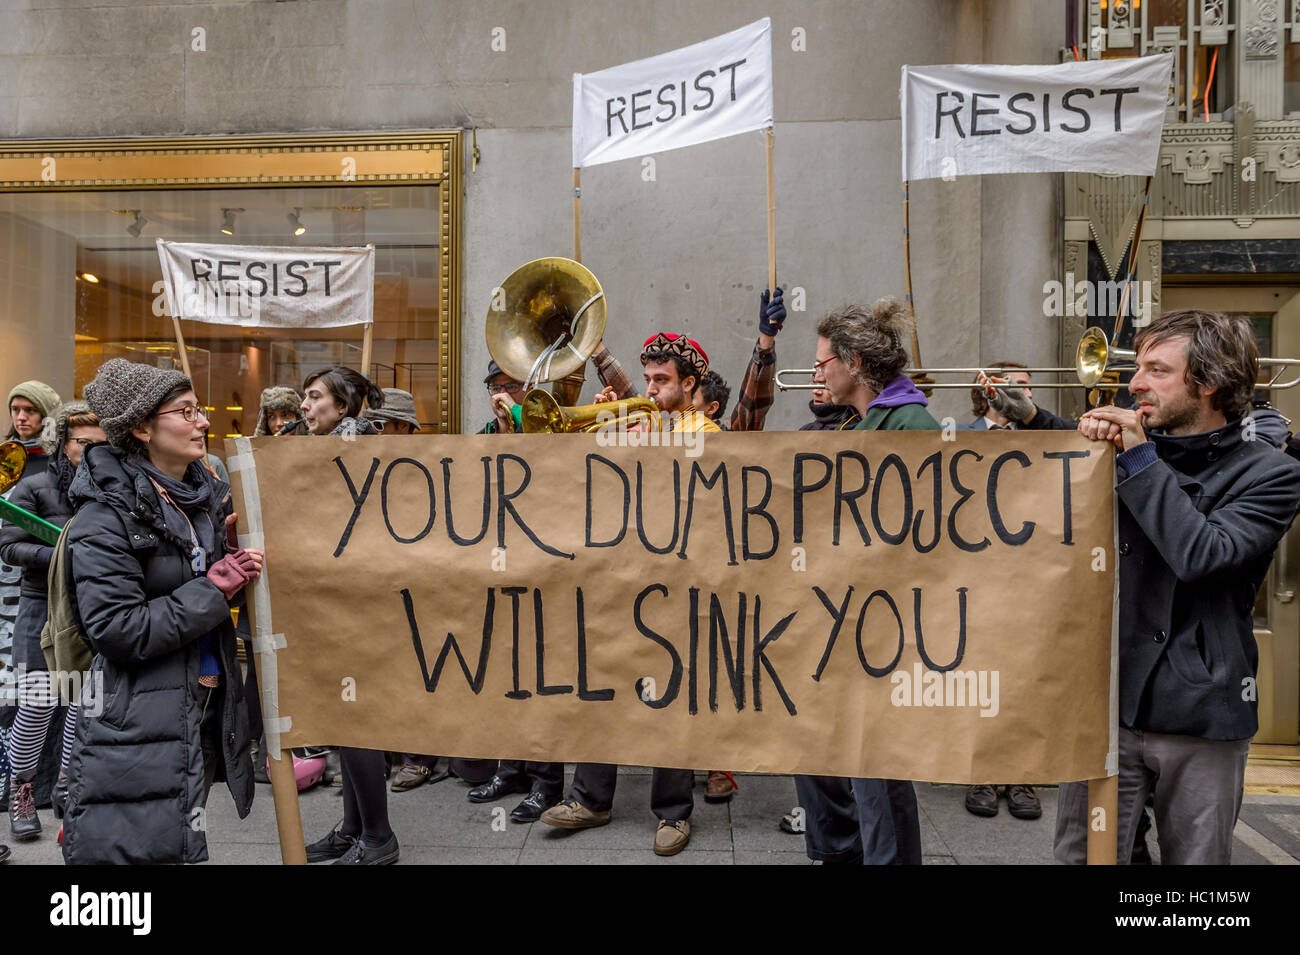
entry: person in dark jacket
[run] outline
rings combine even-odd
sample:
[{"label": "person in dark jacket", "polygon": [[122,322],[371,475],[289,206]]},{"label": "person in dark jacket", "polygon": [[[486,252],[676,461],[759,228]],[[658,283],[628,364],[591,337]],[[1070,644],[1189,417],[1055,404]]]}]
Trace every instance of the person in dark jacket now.
[{"label": "person in dark jacket", "polygon": [[198,863],[207,860],[205,804],[212,782],[225,780],[241,819],[251,810],[253,779],[231,607],[261,570],[262,552],[232,548],[233,522],[229,491],[203,464],[207,423],[189,378],[179,372],[115,359],[103,364],[84,392],[109,441],[87,448],[68,494],[76,510],[67,535],[75,613],[94,653],[90,686],[102,689],[94,703],[84,696],[71,754],[62,851],[68,864]]},{"label": "person in dark jacket", "polygon": [[798,430],[805,431],[826,431],[851,430],[860,418],[855,408],[847,405],[840,405],[833,402],[830,397],[830,393],[824,386],[813,389],[808,408],[813,415],[813,420],[800,426]]},{"label": "person in dark jacket", "polygon": [[21,443],[28,452],[28,458],[22,480],[30,479],[43,472],[50,461],[42,436],[45,421],[58,407],[62,402],[58,393],[49,385],[37,380],[28,380],[12,388],[8,397],[8,408],[11,420],[11,427],[5,439]]},{"label": "person in dark jacket", "polygon": [[[41,645],[41,632],[46,620],[47,573],[54,547],[11,523],[0,527],[0,561],[23,568],[21,597],[14,635],[15,663],[20,672],[19,703],[9,744],[11,769],[9,816],[12,834],[19,839],[35,838],[42,830],[33,799],[33,783],[57,702]],[[73,514],[68,493],[85,447],[106,440],[96,417],[85,402],[73,402],[59,407],[52,416],[53,441],[48,453],[50,465],[44,472],[15,486],[10,502],[62,528]],[[55,800],[58,807],[67,778],[61,771]],[[68,710],[67,724],[75,728],[76,704]]]},{"label": "person in dark jacket", "polygon": [[[1245,426],[1258,370],[1258,350],[1248,320],[1194,309],[1164,314],[1136,335],[1137,370],[1128,386],[1135,408],[1102,407],[1084,413],[1078,428],[1089,439],[1113,442],[1121,451],[1116,460],[1119,568],[1119,761],[1118,840],[1124,862],[1148,793],[1154,793],[1155,822],[1163,864],[1229,864],[1249,746],[1257,727],[1257,653],[1251,610],[1275,549],[1300,507],[1300,465]],[[1086,839],[1086,784],[1066,784],[1060,793],[1055,854],[1059,862],[1083,862]]]},{"label": "person in dark jacket", "polygon": [[[995,362],[986,367],[1002,370],[1004,375],[989,377],[982,371],[976,376],[975,386],[971,390],[973,419],[969,424],[957,426],[962,430],[1075,430],[1075,422],[1059,417],[1035,405],[1032,400],[1031,376],[1022,363],[1004,360]],[[1014,383],[1024,388],[990,388],[990,383],[1005,384]]]},{"label": "person in dark jacket", "polygon": [[[399,861],[399,844],[389,822],[387,798],[385,753],[377,750],[343,747],[339,749],[343,784],[344,814],[342,822],[322,838],[306,847],[308,863],[334,859],[336,864],[388,865]],[[371,381],[353,369],[342,366],[331,366],[308,374],[303,385],[304,398],[300,407],[310,435],[351,436],[380,434],[375,425],[360,413],[365,405],[377,410],[384,406],[384,395]]]}]

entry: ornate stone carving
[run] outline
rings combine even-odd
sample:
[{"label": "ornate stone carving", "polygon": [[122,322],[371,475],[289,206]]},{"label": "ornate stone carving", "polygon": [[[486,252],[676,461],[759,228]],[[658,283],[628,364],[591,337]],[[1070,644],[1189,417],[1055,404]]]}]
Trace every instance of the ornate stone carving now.
[{"label": "ornate stone carving", "polygon": [[1279,0],[1245,0],[1242,6],[1241,25],[1243,32],[1242,42],[1246,60],[1270,60],[1277,57],[1279,46],[1278,42],[1279,24]]},{"label": "ornate stone carving", "polygon": [[1226,0],[1202,0],[1201,7],[1201,19],[1200,44],[1204,46],[1222,45],[1228,43],[1228,27],[1225,12]]},{"label": "ornate stone carving", "polygon": [[1231,164],[1233,157],[1233,146],[1229,143],[1206,143],[1174,149],[1170,154],[1174,172],[1182,177],[1186,184],[1209,184],[1215,175],[1221,172],[1224,164]]}]

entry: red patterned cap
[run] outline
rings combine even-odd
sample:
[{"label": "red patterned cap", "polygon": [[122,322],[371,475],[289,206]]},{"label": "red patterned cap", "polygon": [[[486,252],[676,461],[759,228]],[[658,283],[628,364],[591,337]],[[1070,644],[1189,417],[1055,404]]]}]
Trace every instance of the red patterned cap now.
[{"label": "red patterned cap", "polygon": [[640,362],[645,365],[649,352],[664,352],[684,359],[692,365],[696,372],[697,378],[701,378],[708,372],[709,358],[699,343],[682,334],[660,332],[645,340]]}]

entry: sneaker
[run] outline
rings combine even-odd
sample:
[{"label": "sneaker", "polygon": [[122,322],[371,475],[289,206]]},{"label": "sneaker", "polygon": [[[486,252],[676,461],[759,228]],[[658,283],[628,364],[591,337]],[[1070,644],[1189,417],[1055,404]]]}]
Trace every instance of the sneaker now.
[{"label": "sneaker", "polygon": [[0,844],[0,863],[7,862],[11,854],[9,847],[3,844]]},{"label": "sneaker", "polygon": [[1026,785],[1007,785],[1006,792],[1009,812],[1014,817],[1022,819],[1038,819],[1042,814],[1041,803],[1032,786]]},{"label": "sneaker", "polygon": [[308,863],[314,863],[339,858],[345,855],[356,839],[352,837],[341,834],[337,826],[326,837],[306,846],[306,858]]},{"label": "sneaker", "polygon": [[671,856],[679,853],[686,847],[690,837],[690,824],[688,819],[674,821],[660,820],[654,839],[653,850],[656,855],[663,856]]},{"label": "sneaker", "polygon": [[336,865],[388,865],[397,863],[400,854],[399,846],[394,833],[385,843],[377,847],[367,846],[361,838],[355,839],[345,853],[332,864]]},{"label": "sneaker", "polygon": [[11,788],[11,798],[9,806],[10,827],[12,835],[19,840],[27,840],[37,837],[41,831],[41,823],[34,804],[32,782],[19,783],[15,780]]},{"label": "sneaker", "polygon": [[971,813],[978,816],[987,817],[995,816],[998,811],[998,792],[996,787],[992,785],[982,784],[969,786],[965,799],[965,808]]},{"label": "sneaker", "polygon": [[613,816],[610,811],[598,812],[588,809],[576,800],[565,800],[543,812],[540,817],[541,822],[558,828],[569,829],[582,829],[598,827],[608,824]]},{"label": "sneaker", "polygon": [[725,771],[711,770],[708,774],[706,783],[705,800],[711,803],[729,801],[738,789],[733,777]]}]

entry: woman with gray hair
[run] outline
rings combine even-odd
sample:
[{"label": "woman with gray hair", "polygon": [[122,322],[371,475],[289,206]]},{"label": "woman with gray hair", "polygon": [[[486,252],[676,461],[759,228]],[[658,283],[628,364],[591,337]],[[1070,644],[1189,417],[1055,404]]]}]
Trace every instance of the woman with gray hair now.
[{"label": "woman with gray hair", "polygon": [[114,359],[103,365],[84,392],[109,441],[87,448],[69,492],[76,511],[65,540],[71,565],[73,606],[94,653],[91,684],[103,687],[96,716],[83,704],[69,764],[70,783],[64,823],[63,856],[67,863],[118,864],[195,863],[208,859],[203,810],[213,781],[226,781],[241,819],[251,810],[253,784],[245,710],[231,612],[247,584],[261,574],[263,554],[235,546],[229,488],[202,465],[208,423],[189,378],[176,371]]}]

